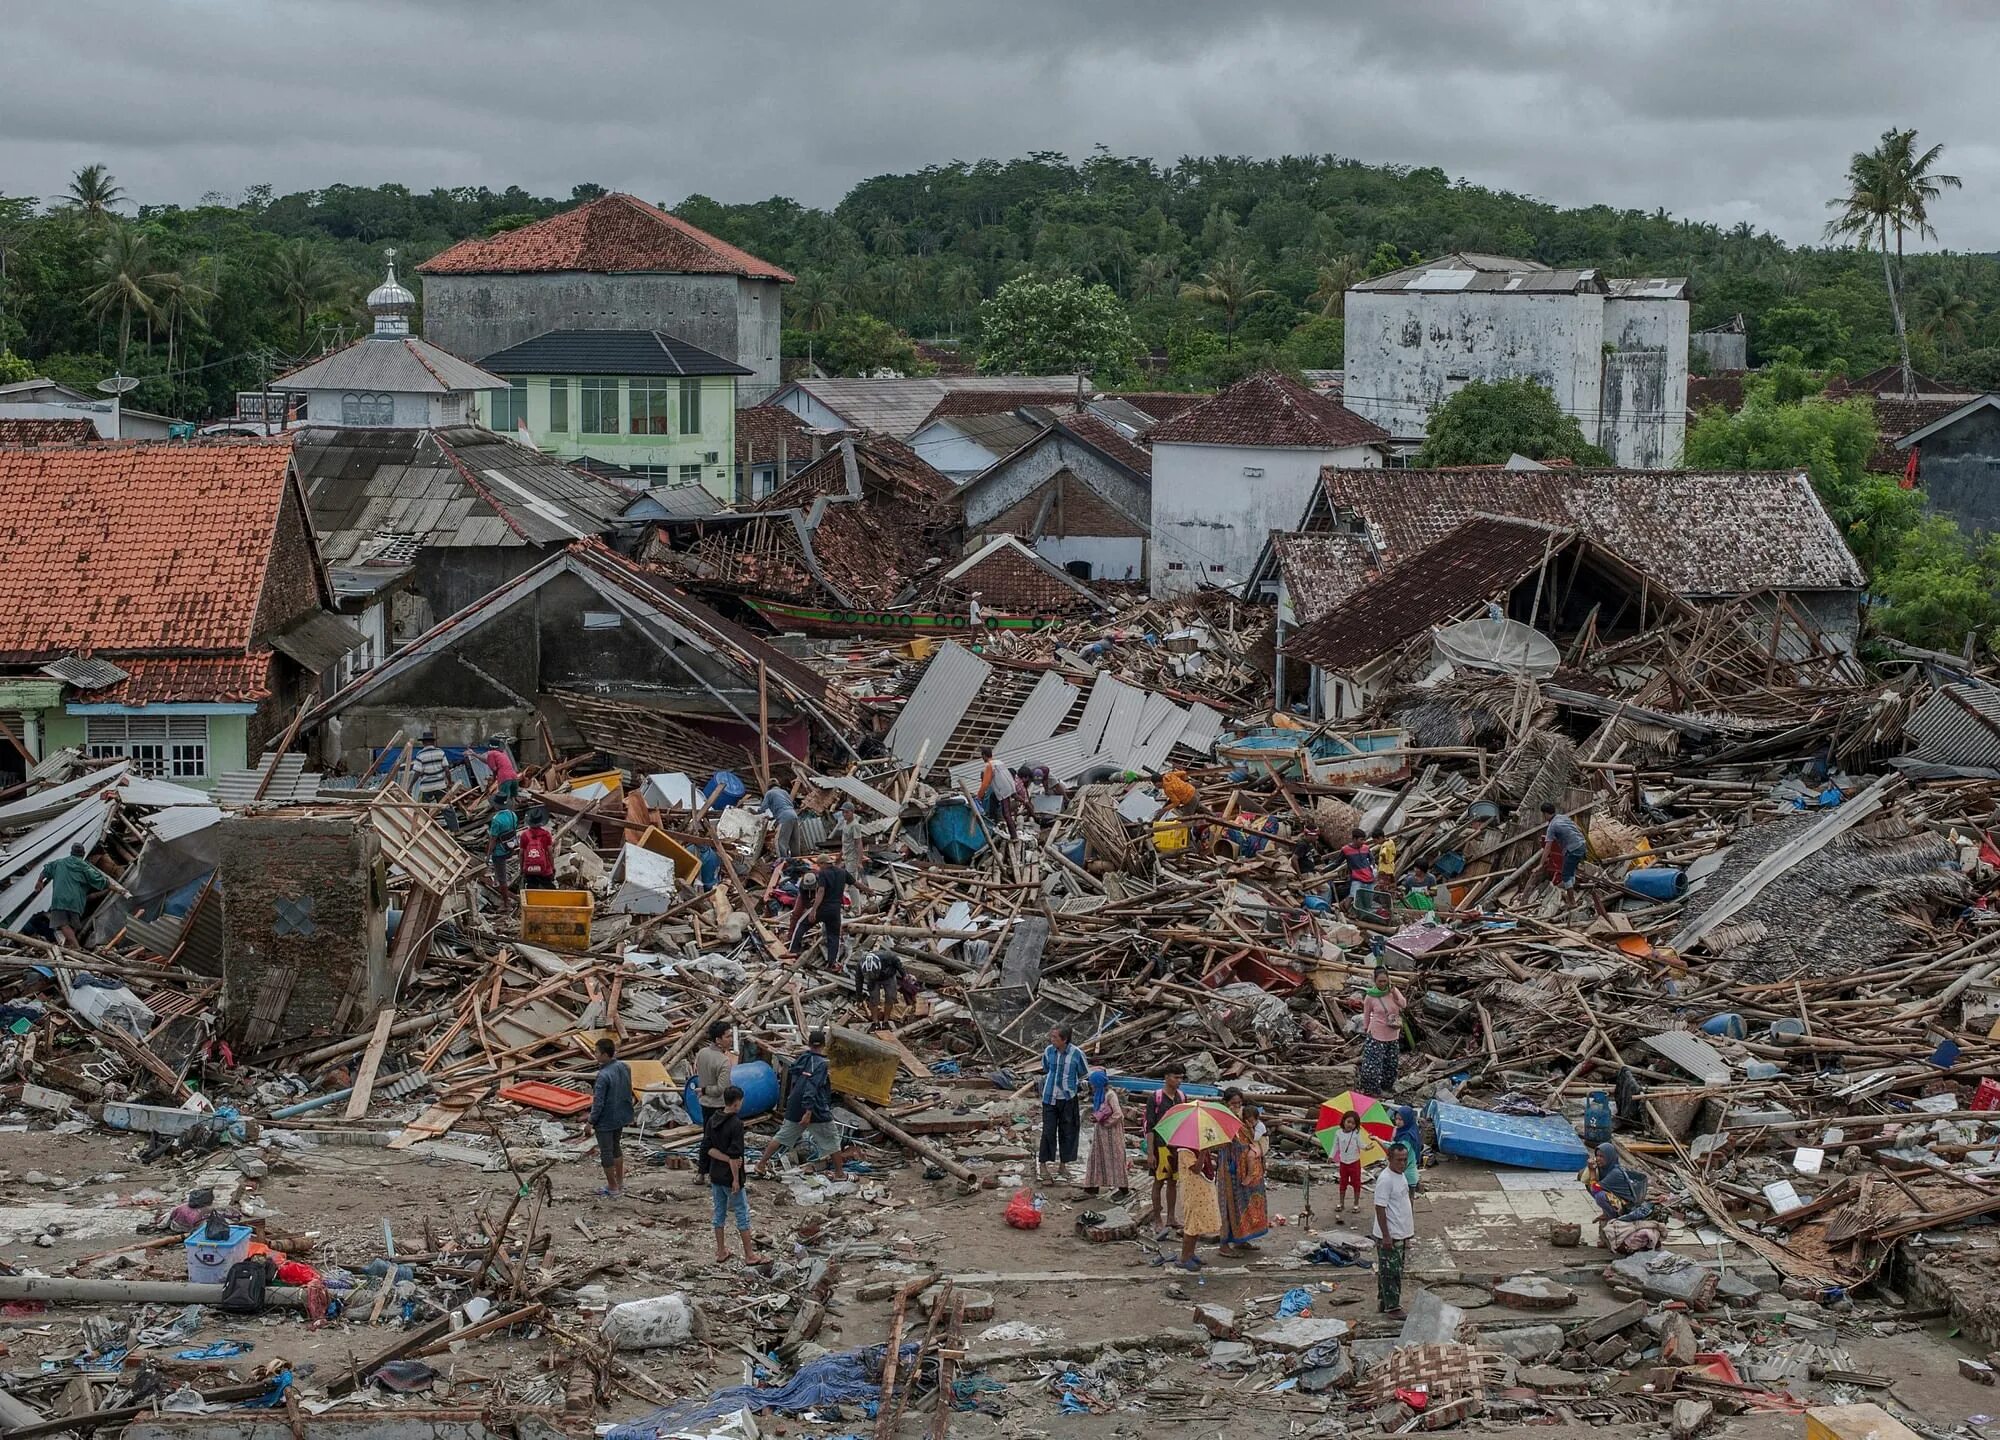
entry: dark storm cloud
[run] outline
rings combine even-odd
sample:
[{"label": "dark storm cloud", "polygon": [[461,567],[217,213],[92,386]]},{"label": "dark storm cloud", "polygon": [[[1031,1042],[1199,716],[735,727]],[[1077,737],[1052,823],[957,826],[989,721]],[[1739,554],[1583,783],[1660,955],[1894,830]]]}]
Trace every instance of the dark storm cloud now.
[{"label": "dark storm cloud", "polygon": [[1745,3],[1740,0],[1425,0],[1397,5],[1298,0],[1016,0],[1003,4],[945,0],[741,0],[723,5],[631,0],[289,0],[70,0],[59,6],[10,7],[0,79],[0,193],[55,194],[79,165],[104,161],[136,200],[186,201],[263,182],[282,192],[332,183],[520,186],[559,195],[583,179],[673,202],[696,190],[733,201],[779,193],[826,205],[860,177],[947,160],[1106,146],[1167,161],[1181,154],[1331,151],[1370,161],[1438,165],[1452,175],[1566,204],[1603,202],[1767,228],[1793,241],[1815,238],[1847,157],[1891,124],[1916,125],[1968,182],[1936,212],[1946,243],[1962,249],[2000,249],[2000,165],[1987,102],[2000,18],[1973,4]]}]

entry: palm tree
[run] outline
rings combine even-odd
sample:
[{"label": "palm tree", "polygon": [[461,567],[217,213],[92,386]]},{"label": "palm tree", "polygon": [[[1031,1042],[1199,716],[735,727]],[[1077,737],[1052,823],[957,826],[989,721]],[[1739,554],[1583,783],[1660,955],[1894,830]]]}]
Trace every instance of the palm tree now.
[{"label": "palm tree", "polygon": [[913,301],[916,285],[911,266],[897,261],[880,266],[874,273],[875,289],[879,302],[891,320],[900,324],[907,317]]},{"label": "palm tree", "polygon": [[1173,294],[1177,287],[1177,264],[1171,255],[1155,252],[1142,256],[1137,265],[1132,288],[1136,297],[1142,299],[1154,299]]},{"label": "palm tree", "polygon": [[817,331],[830,322],[838,309],[825,276],[821,272],[808,271],[801,274],[786,298],[798,327],[807,331]]},{"label": "palm tree", "polygon": [[[1936,237],[1928,219],[1928,204],[1945,189],[1960,186],[1959,177],[1931,173],[1943,147],[1935,145],[1919,156],[1915,150],[1915,130],[1884,132],[1875,150],[1852,155],[1846,177],[1847,193],[1827,202],[1837,213],[1825,228],[1828,239],[1853,241],[1860,248],[1877,248],[1881,251],[1884,279],[1899,347],[1903,394],[1911,397],[1915,391],[1906,320],[1898,285],[1904,232],[1913,230],[1922,238]],[[1897,259],[1892,270],[1890,237],[1894,231]]]},{"label": "palm tree", "polygon": [[1927,284],[1914,298],[1912,307],[1921,309],[1927,315],[1923,325],[1924,333],[1937,340],[1942,354],[1944,339],[1962,344],[1969,325],[1977,311],[1976,302],[1949,277],[1942,277]]},{"label": "palm tree", "polygon": [[103,164],[91,164],[78,171],[73,178],[67,191],[65,206],[81,214],[91,224],[102,223],[112,216],[116,206],[125,200],[125,194]]},{"label": "palm tree", "polygon": [[938,300],[954,320],[954,329],[962,329],[968,316],[978,307],[982,298],[982,292],[976,273],[969,265],[953,265],[946,270],[939,281]]},{"label": "palm tree", "polygon": [[340,298],[349,283],[349,277],[339,269],[318,243],[308,237],[299,237],[280,243],[267,265],[267,276],[278,299],[292,311],[299,343],[303,347],[311,314],[321,306]]},{"label": "palm tree", "polygon": [[1183,284],[1181,298],[1219,307],[1223,313],[1226,350],[1233,351],[1233,336],[1243,309],[1258,300],[1272,296],[1275,292],[1257,284],[1256,263],[1232,251],[1219,256],[1198,281]]},{"label": "palm tree", "polygon": [[1318,267],[1316,273],[1316,287],[1308,299],[1319,306],[1319,313],[1326,317],[1344,317],[1345,294],[1362,276],[1361,264],[1353,256],[1341,256]]},{"label": "palm tree", "polygon": [[218,294],[214,257],[201,257],[190,263],[185,262],[168,273],[164,305],[167,340],[166,364],[169,387],[170,408],[179,399],[180,378],[175,369],[177,339],[184,326],[190,323],[198,325],[206,319],[208,306]]},{"label": "palm tree", "polygon": [[151,322],[172,284],[172,272],[157,260],[144,233],[121,223],[108,232],[104,246],[93,266],[99,284],[85,296],[95,317],[101,321],[116,313],[119,324],[118,366],[122,373],[128,356],[133,316],[137,313]]},{"label": "palm tree", "polygon": [[867,298],[870,280],[867,264],[858,257],[848,256],[840,261],[828,277],[829,294],[838,305],[850,309],[862,307]]}]

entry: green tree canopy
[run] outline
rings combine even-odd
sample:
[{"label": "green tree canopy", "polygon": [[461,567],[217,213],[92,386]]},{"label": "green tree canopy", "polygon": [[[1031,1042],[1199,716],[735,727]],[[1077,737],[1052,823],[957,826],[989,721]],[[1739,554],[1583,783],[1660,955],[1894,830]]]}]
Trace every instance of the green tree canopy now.
[{"label": "green tree canopy", "polygon": [[929,368],[921,359],[911,339],[880,318],[864,312],[851,312],[840,315],[811,338],[811,354],[820,367],[834,375],[859,376],[886,369],[906,375],[925,373]]},{"label": "green tree canopy", "polygon": [[1823,369],[1847,358],[1852,333],[1834,312],[1803,305],[1776,307],[1763,316],[1759,332],[1760,349],[1767,355],[1783,347],[1795,351],[1800,362],[1813,368]]},{"label": "green tree canopy", "polygon": [[1086,286],[1074,278],[1047,280],[1022,276],[1005,284],[979,306],[979,367],[984,373],[1053,374],[1089,372],[1113,383],[1129,373],[1138,347],[1129,315],[1109,285]]},{"label": "green tree canopy", "polygon": [[1426,439],[1417,456],[1418,464],[1428,467],[1502,463],[1515,453],[1535,460],[1568,459],[1587,466],[1609,463],[1603,451],[1586,440],[1577,419],[1560,410],[1551,391],[1529,379],[1509,379],[1492,382],[1471,381],[1434,411],[1426,428]]},{"label": "green tree canopy", "polygon": [[2000,540],[1974,547],[1950,519],[1935,515],[1914,526],[1903,536],[1894,559],[1876,577],[1871,589],[1882,603],[1873,614],[1880,629],[1911,644],[1935,650],[1959,651],[1970,631],[1990,640],[1996,620],[2000,620]]}]

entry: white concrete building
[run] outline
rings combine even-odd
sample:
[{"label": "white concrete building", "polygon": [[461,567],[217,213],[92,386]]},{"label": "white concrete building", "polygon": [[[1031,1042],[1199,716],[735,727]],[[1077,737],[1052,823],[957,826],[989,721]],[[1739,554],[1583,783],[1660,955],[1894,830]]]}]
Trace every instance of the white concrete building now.
[{"label": "white concrete building", "polygon": [[1285,376],[1268,372],[1251,376],[1153,429],[1147,437],[1152,449],[1150,589],[1154,596],[1181,593],[1205,584],[1240,586],[1252,571],[1272,532],[1294,530],[1317,489],[1323,467],[1357,468],[1381,465],[1390,432],[1326,396],[1313,393]]},{"label": "white concrete building", "polygon": [[1577,419],[1584,435],[1622,467],[1660,469],[1680,463],[1685,437],[1689,311],[1684,278],[1613,280],[1592,269],[1555,269],[1530,261],[1479,254],[1453,254],[1362,282],[1347,292],[1343,403],[1387,430],[1401,443],[1420,443],[1432,411],[1469,382],[1527,378],[1549,388],[1561,409]]}]

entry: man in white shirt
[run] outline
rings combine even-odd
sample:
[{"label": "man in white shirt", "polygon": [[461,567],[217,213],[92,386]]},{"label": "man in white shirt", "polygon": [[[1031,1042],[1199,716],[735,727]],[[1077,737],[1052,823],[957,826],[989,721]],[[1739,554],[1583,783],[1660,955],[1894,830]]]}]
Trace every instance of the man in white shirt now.
[{"label": "man in white shirt", "polygon": [[1376,1245],[1379,1312],[1391,1318],[1404,1318],[1400,1297],[1407,1244],[1414,1236],[1414,1216],[1406,1169],[1409,1157],[1406,1144],[1397,1141],[1388,1148],[1388,1164],[1375,1182],[1373,1198],[1374,1218],[1371,1233]]},{"label": "man in white shirt", "polygon": [[450,761],[445,751],[437,745],[434,733],[426,729],[422,734],[413,757],[415,799],[424,803],[438,803],[443,801],[450,784]]}]

